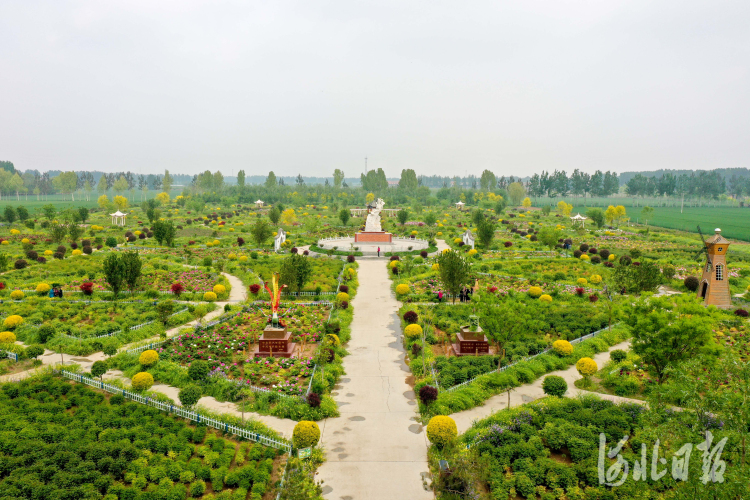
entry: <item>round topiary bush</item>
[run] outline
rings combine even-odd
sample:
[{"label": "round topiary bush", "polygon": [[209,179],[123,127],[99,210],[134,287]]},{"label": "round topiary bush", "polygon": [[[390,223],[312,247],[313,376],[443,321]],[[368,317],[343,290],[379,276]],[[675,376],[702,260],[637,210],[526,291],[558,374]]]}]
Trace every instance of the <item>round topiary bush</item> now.
[{"label": "round topiary bush", "polygon": [[606,249],[603,249],[599,251],[599,255],[603,260],[607,260],[608,259],[610,255],[610,251]]},{"label": "round topiary bush", "polygon": [[339,286],[339,291],[341,292],[348,293],[349,291],[349,287],[346,285],[343,284]]},{"label": "round topiary bush", "polygon": [[15,261],[14,265],[15,269],[19,270],[27,267],[27,261],[23,259],[19,259]]},{"label": "round topiary bush", "polygon": [[734,314],[740,317],[748,317],[749,313],[747,312],[749,311],[739,308],[734,311]]},{"label": "round topiary bush", "polygon": [[553,375],[549,375],[544,378],[542,386],[544,393],[548,395],[559,397],[563,397],[567,391],[568,387],[567,383],[562,377]]},{"label": "round topiary bush", "polygon": [[146,367],[150,367],[154,365],[158,362],[159,358],[159,354],[153,349],[148,349],[150,350],[143,351],[139,357],[139,362],[142,366]]},{"label": "round topiary bush", "polygon": [[316,445],[320,438],[320,428],[316,422],[308,421],[300,421],[295,426],[293,432],[293,441],[294,447],[298,449],[310,447]]},{"label": "round topiary bush", "polygon": [[573,253],[574,258],[580,258],[583,253],[579,250],[575,250]]},{"label": "round topiary bush", "polygon": [[588,254],[583,254],[580,256],[580,260],[586,261],[590,261],[590,258]]},{"label": "round topiary bush", "polygon": [[307,395],[306,401],[307,399],[307,404],[311,407],[315,408],[319,407],[321,403],[321,399],[319,395],[317,393],[311,392]]},{"label": "round topiary bush", "polygon": [[590,257],[590,261],[594,264],[600,264],[602,261],[601,257],[598,255],[593,255]]},{"label": "round topiary bush", "polygon": [[431,266],[431,270],[436,271],[440,270],[439,269],[439,264],[437,263],[435,263]]},{"label": "round topiary bush", "polygon": [[686,288],[690,291],[694,291],[693,292],[697,290],[700,283],[699,279],[697,277],[693,276],[688,276],[684,279],[683,283]]},{"label": "round topiary bush", "polygon": [[409,293],[410,291],[409,285],[405,284],[400,284],[396,286],[396,293],[399,295],[405,295]]},{"label": "round topiary bush", "polygon": [[551,296],[547,294],[544,294],[540,296],[539,299],[541,302],[551,303],[553,300]]},{"label": "round topiary bush", "polygon": [[627,355],[626,351],[619,349],[617,349],[610,352],[610,359],[615,362],[618,363],[623,361],[626,359]]},{"label": "round topiary bush", "polygon": [[438,396],[438,390],[434,387],[427,385],[420,388],[419,392],[419,396],[420,400],[423,404],[428,405],[436,400]]},{"label": "round topiary bush", "polygon": [[573,353],[573,347],[571,343],[566,340],[559,339],[552,343],[552,347],[553,351],[560,356],[567,356]]},{"label": "round topiary bush", "polygon": [[586,278],[581,278],[583,277],[576,279],[576,283],[580,286],[585,286],[588,282]]},{"label": "round topiary bush", "polygon": [[204,292],[203,298],[205,301],[212,302],[217,300],[217,294],[213,292],[206,292],[205,294]]},{"label": "round topiary bush", "polygon": [[603,278],[599,275],[595,274],[591,276],[590,275],[589,281],[590,283],[595,284],[601,283],[602,279]]},{"label": "round topiary bush", "polygon": [[456,423],[451,417],[445,416],[435,416],[430,419],[426,430],[427,436],[431,443],[441,448],[453,441],[458,435]]},{"label": "round topiary bush", "polygon": [[24,322],[23,318],[19,315],[9,315],[3,322],[3,326],[9,329],[13,329],[19,326]]},{"label": "round topiary bush", "polygon": [[410,311],[405,312],[403,316],[404,321],[408,324],[413,324],[418,322],[418,315],[416,311],[414,311],[410,310]]},{"label": "round topiary bush", "polygon": [[24,298],[24,293],[20,290],[15,290],[11,292],[10,297],[13,300],[20,300]]},{"label": "round topiary bush", "polygon": [[226,292],[226,288],[225,286],[220,284],[216,284],[213,288],[213,291],[217,296],[225,293]]},{"label": "round topiary bush", "polygon": [[589,245],[585,243],[583,243],[579,246],[579,250],[582,252],[587,252],[589,248]]},{"label": "round topiary bush", "polygon": [[624,255],[620,257],[619,261],[620,265],[622,265],[626,266],[631,264],[632,263],[632,259],[631,257],[627,255]]},{"label": "round topiary bush", "polygon": [[336,300],[338,303],[349,302],[350,298],[349,294],[345,292],[339,292],[336,296]]},{"label": "round topiary bush", "polygon": [[347,260],[348,263],[354,263],[355,261],[356,260],[354,255],[348,255],[346,260]]},{"label": "round topiary bush", "polygon": [[12,343],[16,342],[16,337],[14,333],[9,331],[4,331],[6,332],[0,332],[0,344],[7,343]]},{"label": "round topiary bush", "polygon": [[133,389],[137,391],[148,390],[153,386],[154,382],[153,376],[149,373],[145,372],[139,372],[132,378],[131,383]]},{"label": "round topiary bush", "polygon": [[576,364],[576,368],[580,374],[584,377],[589,377],[597,372],[598,367],[597,363],[593,359],[588,357],[584,357],[579,360]]},{"label": "round topiary bush", "polygon": [[44,295],[48,293],[51,288],[50,284],[44,283],[39,283],[36,287],[36,292],[39,294]]},{"label": "round topiary bush", "polygon": [[423,332],[422,327],[417,324],[409,324],[404,330],[404,335],[409,339],[415,339],[421,336]]},{"label": "round topiary bush", "polygon": [[537,298],[541,296],[543,294],[543,290],[539,287],[535,286],[533,286],[529,288],[527,292],[529,296],[533,298]]}]

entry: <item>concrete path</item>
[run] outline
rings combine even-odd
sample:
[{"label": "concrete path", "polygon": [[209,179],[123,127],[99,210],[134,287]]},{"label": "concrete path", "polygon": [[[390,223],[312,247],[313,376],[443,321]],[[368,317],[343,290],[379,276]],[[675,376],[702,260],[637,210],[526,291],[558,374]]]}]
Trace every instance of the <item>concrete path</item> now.
[{"label": "concrete path", "polygon": [[320,467],[317,479],[324,481],[323,497],[331,500],[432,499],[433,493],[423,488],[423,479],[429,471],[426,454],[427,442],[423,427],[417,421],[417,407],[414,394],[407,382],[410,372],[404,360],[398,311],[399,305],[391,293],[387,270],[382,260],[361,260],[358,272],[360,285],[353,303],[352,339],[346,347],[350,354],[344,358],[345,374],[333,394],[342,416],[322,422],[322,441],[327,453],[327,461]]},{"label": "concrete path", "polygon": [[[548,375],[555,375],[563,377],[568,384],[567,397],[574,397],[579,394],[588,393],[597,395],[604,399],[612,400],[616,402],[629,401],[643,404],[643,401],[581,390],[575,387],[574,382],[582,378],[573,365],[569,368],[544,375],[531,383],[520,386],[511,391],[510,406],[513,407],[530,402],[545,396],[542,387],[544,377]],[[481,420],[495,413],[508,407],[508,397],[506,392],[492,397],[485,401],[484,405],[450,415],[456,422],[459,434],[465,433],[475,421]],[[629,350],[631,341],[627,340],[611,347],[609,351],[598,353],[593,357],[600,370],[609,359],[609,352],[616,349]]]}]

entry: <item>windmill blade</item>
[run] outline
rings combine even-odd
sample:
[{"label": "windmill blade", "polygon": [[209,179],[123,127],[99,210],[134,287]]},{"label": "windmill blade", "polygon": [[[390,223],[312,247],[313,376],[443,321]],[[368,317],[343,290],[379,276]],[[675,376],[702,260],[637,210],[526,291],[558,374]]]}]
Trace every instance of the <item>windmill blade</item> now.
[{"label": "windmill blade", "polygon": [[705,249],[707,248],[707,244],[705,239],[700,228],[700,226],[697,226],[697,229],[704,246],[704,250]]}]

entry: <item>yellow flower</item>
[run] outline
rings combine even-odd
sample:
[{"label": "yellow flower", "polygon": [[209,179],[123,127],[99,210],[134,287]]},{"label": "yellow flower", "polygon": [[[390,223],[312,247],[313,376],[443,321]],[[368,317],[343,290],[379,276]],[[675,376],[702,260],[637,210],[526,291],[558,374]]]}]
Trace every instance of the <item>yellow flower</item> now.
[{"label": "yellow flower", "polygon": [[576,281],[577,284],[581,286],[585,286],[588,282],[585,278],[578,278]]},{"label": "yellow flower", "polygon": [[[410,289],[409,285],[403,283],[396,286],[396,293],[399,295],[404,295],[409,293]],[[396,262],[398,261],[394,261],[392,262]]]},{"label": "yellow flower", "polygon": [[551,345],[555,353],[561,356],[567,356],[573,353],[573,347],[571,343],[566,340],[557,340]]},{"label": "yellow flower", "polygon": [[547,294],[544,294],[539,297],[539,299],[540,301],[550,303],[552,302],[552,298],[551,296]]}]

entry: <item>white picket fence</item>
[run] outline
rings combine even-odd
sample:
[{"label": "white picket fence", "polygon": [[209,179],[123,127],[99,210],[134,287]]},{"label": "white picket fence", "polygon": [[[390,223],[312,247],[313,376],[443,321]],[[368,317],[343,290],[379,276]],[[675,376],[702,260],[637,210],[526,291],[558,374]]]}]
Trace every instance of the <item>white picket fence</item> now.
[{"label": "white picket fence", "polygon": [[255,442],[291,453],[292,447],[288,442],[270,437],[239,427],[230,424],[214,418],[202,415],[178,405],[157,401],[133,392],[95,380],[85,376],[62,369],[59,373],[66,378],[115,394],[119,394],[129,399],[190,420],[199,424],[203,424],[214,428]]},{"label": "white picket fence", "polygon": [[[479,375],[471,379],[443,390],[447,392],[451,392],[459,388],[467,385],[488,374],[498,372],[502,372],[518,364],[518,363],[528,361],[533,359],[552,350],[553,348],[549,347],[538,353],[500,368],[489,371]],[[591,338],[608,329],[607,327],[601,329],[570,341],[571,344],[575,344]],[[432,377],[436,377],[434,371]],[[435,378],[435,379],[437,383],[437,378]]]},{"label": "white picket fence", "polygon": [[10,359],[17,362],[19,358],[18,359],[18,354],[12,352],[9,352],[5,353],[0,353],[0,359],[5,358]]}]

